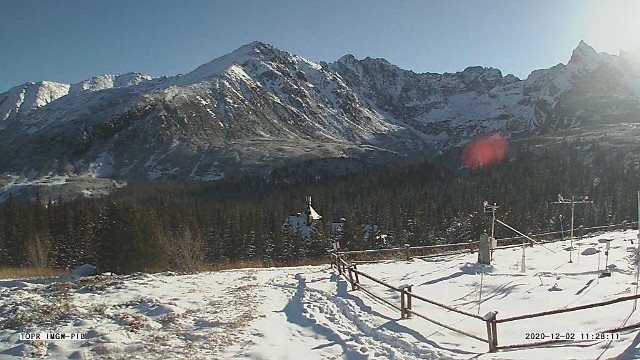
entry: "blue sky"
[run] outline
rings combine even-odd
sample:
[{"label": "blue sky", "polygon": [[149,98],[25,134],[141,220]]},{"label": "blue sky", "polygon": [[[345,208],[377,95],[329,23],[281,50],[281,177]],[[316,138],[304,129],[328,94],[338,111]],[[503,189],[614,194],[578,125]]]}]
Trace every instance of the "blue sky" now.
[{"label": "blue sky", "polygon": [[640,48],[640,1],[535,0],[429,1],[271,0],[252,1],[174,0],[111,0],[107,1],[69,0],[0,0],[0,92],[28,81],[47,80],[72,83],[104,73],[142,72],[153,76],[172,75],[189,72],[200,65],[257,39],[316,61],[334,61],[349,52],[358,58],[381,57],[400,67],[418,72],[456,72],[473,65],[491,66],[524,79],[534,69],[549,67],[568,60],[572,51],[581,39],[600,51],[617,54],[620,49]]}]

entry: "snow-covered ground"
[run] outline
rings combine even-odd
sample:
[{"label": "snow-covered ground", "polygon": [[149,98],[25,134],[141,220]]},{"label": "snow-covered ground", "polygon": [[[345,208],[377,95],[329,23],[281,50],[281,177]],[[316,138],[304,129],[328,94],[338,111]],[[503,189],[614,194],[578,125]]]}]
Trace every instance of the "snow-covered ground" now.
[{"label": "snow-covered ground", "polygon": [[[349,284],[325,265],[289,268],[249,269],[182,275],[170,273],[88,277],[73,281],[22,279],[0,280],[0,359],[31,357],[87,359],[228,359],[364,359],[369,358],[390,359],[439,358],[468,359],[579,359],[640,358],[639,331],[622,332],[616,340],[575,341],[559,346],[488,353],[488,345],[417,318],[401,319],[399,312],[360,291],[351,291]],[[465,311],[483,315],[490,311],[498,311],[498,319],[523,314],[593,303],[635,293],[635,249],[637,245],[637,231],[607,233],[577,241],[569,264],[568,242],[558,242],[526,249],[526,273],[521,273],[522,248],[497,250],[491,267],[476,266],[477,254],[452,255],[442,258],[358,265],[358,269],[395,285],[413,284],[413,292]],[[499,345],[532,342],[525,335],[532,332],[594,334],[598,331],[640,322],[640,309],[632,312],[633,300],[608,306],[498,325]],[[413,310],[485,338],[487,326],[482,322],[414,300]],[[20,334],[45,332],[82,333],[86,339],[78,341],[54,341],[20,340]],[[363,286],[399,305],[399,295],[361,277]],[[612,239],[608,262],[611,276],[600,278],[597,270],[605,268],[605,239]],[[481,277],[483,282],[482,298],[479,304]]]}]

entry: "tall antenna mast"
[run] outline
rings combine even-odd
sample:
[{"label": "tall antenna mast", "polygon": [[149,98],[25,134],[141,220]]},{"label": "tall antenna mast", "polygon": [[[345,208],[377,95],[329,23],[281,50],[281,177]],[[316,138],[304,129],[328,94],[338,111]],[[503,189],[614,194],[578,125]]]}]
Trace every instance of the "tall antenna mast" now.
[{"label": "tall antenna mast", "polygon": [[495,226],[495,213],[499,206],[497,206],[495,202],[491,205],[487,202],[489,201],[484,201],[483,205],[485,214],[486,213],[491,212],[492,214],[492,219],[491,238],[495,238],[494,234]]},{"label": "tall antenna mast", "polygon": [[[639,283],[640,277],[640,190],[637,194],[638,200],[638,231],[637,238],[638,244],[636,250],[636,267],[635,294],[638,295],[638,289],[640,285]],[[637,299],[634,299],[633,311],[635,311],[637,307]]]},{"label": "tall antenna mast", "polygon": [[496,222],[495,215],[496,211],[498,207],[495,202],[491,205],[487,202],[489,201],[484,201],[483,204],[483,208],[485,213],[487,213],[491,212],[492,213],[492,217],[491,236],[490,240],[491,256],[490,254],[491,260],[493,257],[493,251],[494,246],[493,246],[495,239],[495,220]]},{"label": "tall antenna mast", "polygon": [[569,263],[572,263],[573,239],[574,237],[574,216],[575,204],[585,204],[589,203],[593,204],[593,201],[588,200],[588,196],[586,196],[581,200],[576,201],[573,195],[570,200],[564,198],[559,192],[558,196],[558,200],[552,204],[567,204],[571,206],[571,218],[570,241],[570,246],[569,251],[570,255],[569,259]]}]

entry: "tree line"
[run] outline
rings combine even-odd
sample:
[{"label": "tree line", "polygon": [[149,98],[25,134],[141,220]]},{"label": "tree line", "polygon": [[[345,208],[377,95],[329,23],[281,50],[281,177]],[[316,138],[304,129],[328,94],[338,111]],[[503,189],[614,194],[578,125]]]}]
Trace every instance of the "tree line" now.
[{"label": "tree line", "polygon": [[[576,225],[595,226],[635,220],[637,214],[635,194],[640,183],[639,164],[621,151],[605,151],[594,145],[564,143],[559,148],[538,150],[520,149],[513,154],[512,159],[498,166],[478,170],[460,169],[448,158],[415,164],[388,166],[346,175],[308,174],[301,165],[277,172],[271,178],[209,184],[174,181],[133,182],[119,192],[101,199],[37,199],[31,202],[19,202],[11,198],[0,206],[0,266],[30,266],[70,268],[83,263],[96,264],[100,270],[121,273],[170,269],[193,270],[203,264],[249,261],[261,265],[287,265],[306,259],[321,259],[333,239],[339,236],[342,248],[354,249],[463,242],[477,239],[481,231],[490,229],[490,215],[483,212],[482,201],[496,202],[500,206],[497,217],[522,231],[535,233],[567,229],[569,213],[569,208],[551,204],[561,192],[567,197],[589,195],[594,205],[576,207]],[[304,239],[294,231],[283,231],[282,226],[286,216],[302,211],[306,205],[304,195],[313,195],[313,207],[323,216],[308,239]],[[342,218],[347,219],[342,234],[332,234],[331,221]],[[509,230],[498,226],[495,236],[503,237],[515,235]]]}]

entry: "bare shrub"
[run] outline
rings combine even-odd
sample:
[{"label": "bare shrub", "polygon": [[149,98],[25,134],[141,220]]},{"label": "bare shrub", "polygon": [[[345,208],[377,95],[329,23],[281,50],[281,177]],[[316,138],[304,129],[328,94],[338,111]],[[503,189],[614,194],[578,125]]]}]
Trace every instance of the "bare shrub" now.
[{"label": "bare shrub", "polygon": [[42,239],[38,234],[34,234],[33,238],[29,242],[27,246],[27,259],[31,265],[37,268],[46,268],[49,264],[49,260],[50,244],[47,239]]},{"label": "bare shrub", "polygon": [[183,227],[175,232],[169,232],[168,236],[163,236],[163,241],[171,263],[171,267],[181,271],[190,272],[194,272],[198,270],[203,262],[204,256],[204,243],[200,235],[193,232],[187,227]]}]

